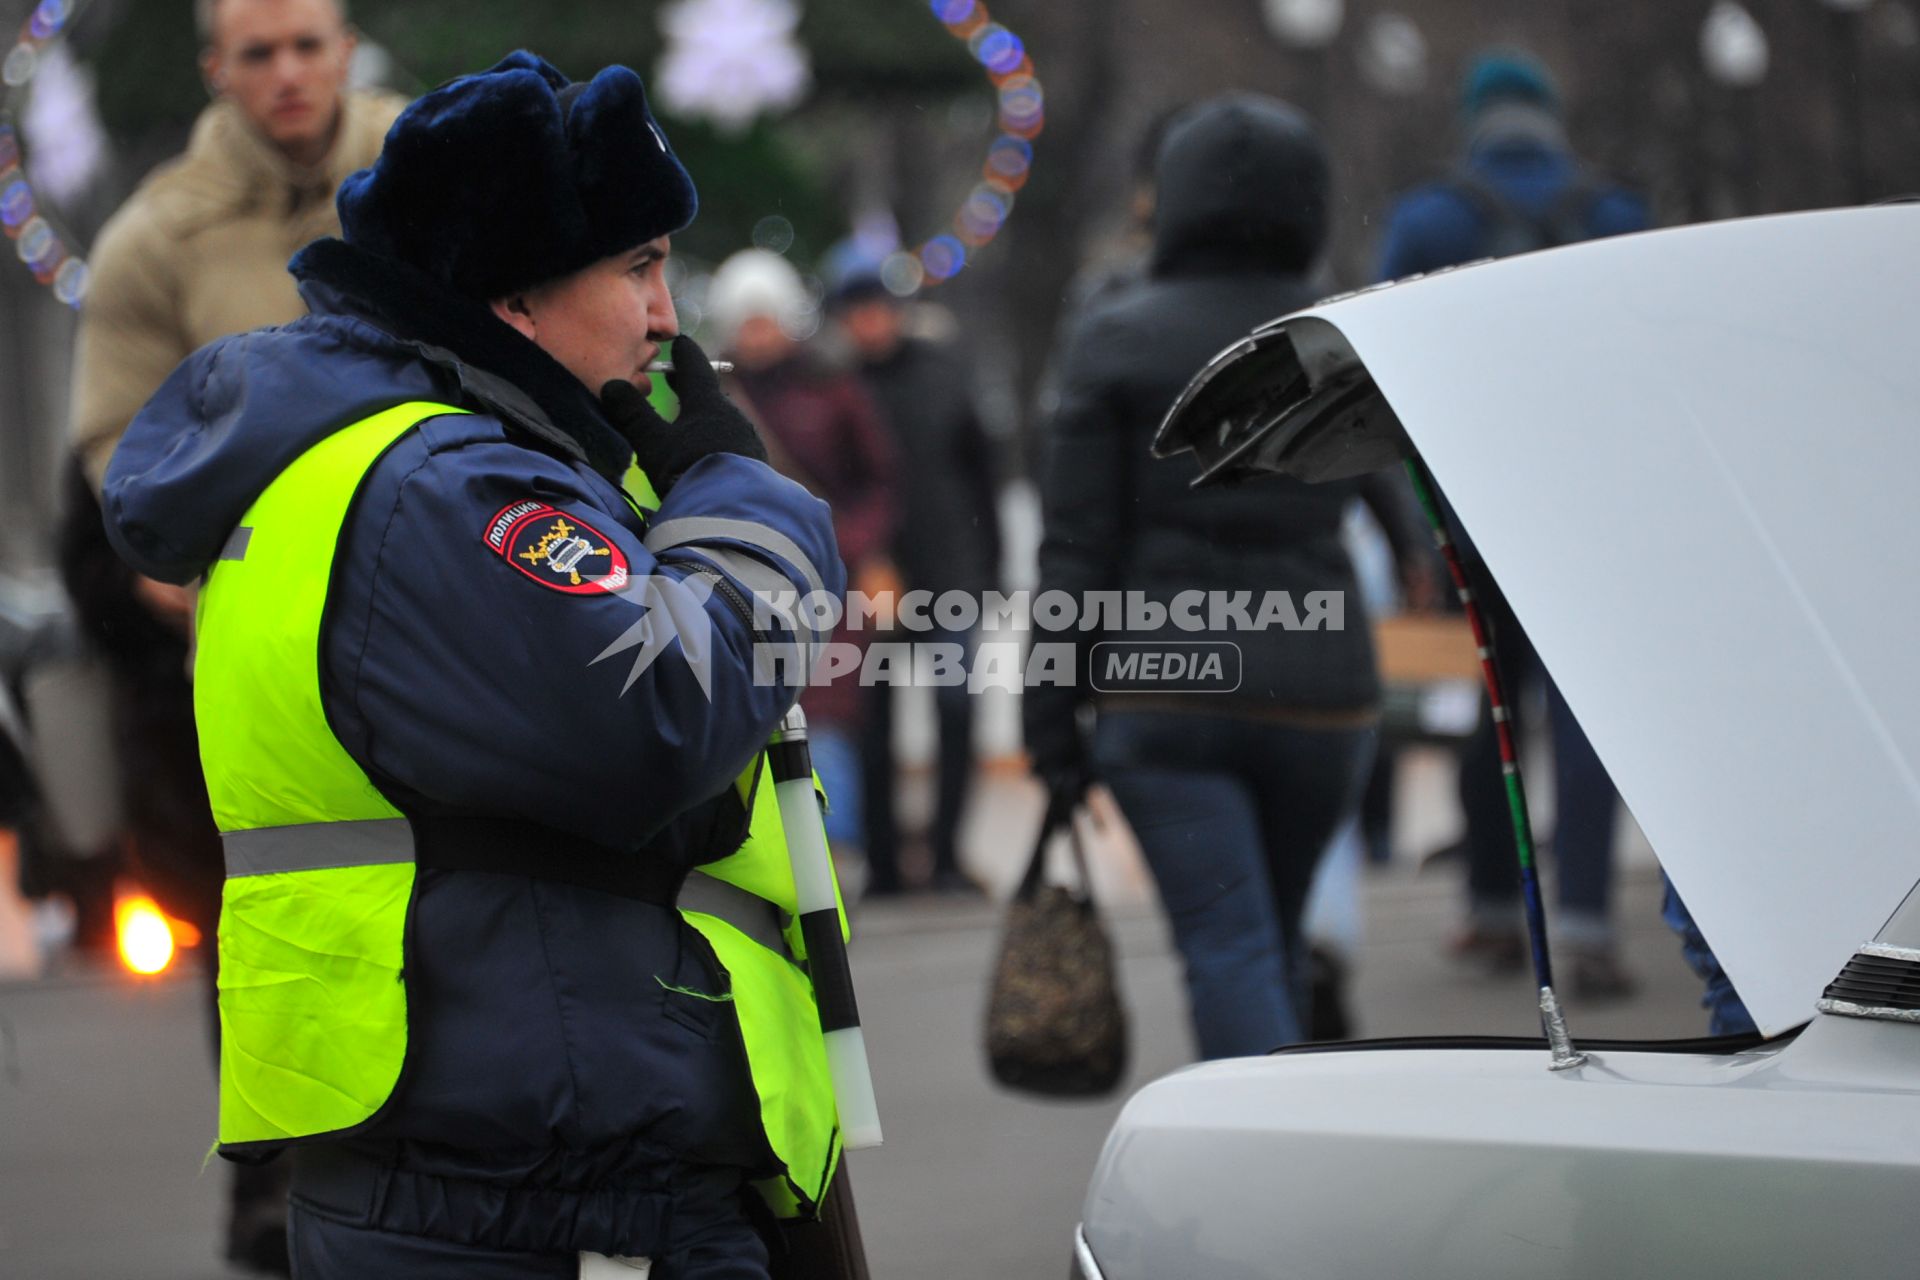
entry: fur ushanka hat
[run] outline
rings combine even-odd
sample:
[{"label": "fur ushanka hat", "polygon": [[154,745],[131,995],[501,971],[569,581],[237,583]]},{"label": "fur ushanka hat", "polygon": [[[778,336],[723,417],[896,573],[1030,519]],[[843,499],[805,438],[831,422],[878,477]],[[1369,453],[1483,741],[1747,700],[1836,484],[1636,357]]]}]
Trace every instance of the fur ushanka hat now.
[{"label": "fur ushanka hat", "polygon": [[687,226],[697,211],[696,189],[649,111],[641,78],[627,66],[608,66],[587,83],[574,82],[531,53],[519,50],[486,72],[455,79],[417,99],[394,121],[375,164],[346,178],[337,200],[345,241],[367,251],[412,265],[469,298],[491,300],[569,275],[597,261]]}]

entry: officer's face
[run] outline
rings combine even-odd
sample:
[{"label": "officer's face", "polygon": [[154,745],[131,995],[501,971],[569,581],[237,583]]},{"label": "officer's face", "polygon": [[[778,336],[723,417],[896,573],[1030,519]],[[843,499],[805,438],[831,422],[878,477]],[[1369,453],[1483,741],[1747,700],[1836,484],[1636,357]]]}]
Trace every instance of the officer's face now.
[{"label": "officer's face", "polygon": [[608,381],[625,380],[645,390],[651,386],[645,367],[678,332],[677,316],[664,273],[671,242],[663,236],[623,253],[598,262],[573,275],[492,304],[496,314],[542,348],[596,395]]},{"label": "officer's face", "polygon": [[216,92],[234,103],[267,139],[298,164],[313,165],[324,159],[332,140],[356,42],[334,0],[221,0],[214,10],[213,39],[203,56],[204,71]]}]

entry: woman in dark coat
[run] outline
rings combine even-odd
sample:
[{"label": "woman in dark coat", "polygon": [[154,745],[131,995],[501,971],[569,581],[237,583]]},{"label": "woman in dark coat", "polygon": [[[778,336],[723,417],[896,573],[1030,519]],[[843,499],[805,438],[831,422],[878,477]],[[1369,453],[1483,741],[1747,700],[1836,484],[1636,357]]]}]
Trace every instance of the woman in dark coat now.
[{"label": "woman in dark coat", "polygon": [[[1205,629],[1036,635],[1036,642],[1076,641],[1081,656],[1077,683],[1028,688],[1022,713],[1033,766],[1056,792],[1080,793],[1094,776],[1108,783],[1143,847],[1182,953],[1199,1052],[1206,1058],[1258,1053],[1299,1038],[1306,1019],[1301,913],[1318,855],[1353,802],[1372,754],[1380,689],[1369,631],[1340,532],[1343,510],[1361,487],[1352,483],[1308,486],[1285,478],[1194,491],[1190,466],[1152,461],[1149,443],[1164,413],[1204,362],[1263,322],[1315,299],[1308,277],[1325,241],[1329,187],[1328,157],[1305,118],[1281,102],[1235,93],[1196,105],[1171,122],[1158,156],[1154,250],[1147,278],[1099,299],[1071,329],[1061,367],[1061,400],[1046,447],[1041,591],[1065,591],[1084,604],[1096,592],[1138,593],[1152,610],[1187,592],[1206,592]],[[1238,646],[1239,658],[1219,680],[1097,693],[1093,681],[1113,687],[1112,650],[1093,651],[1099,640],[1129,640],[1191,652],[1197,643]],[[1090,744],[1083,739],[1080,711],[1090,703],[1098,713]],[[1258,626],[1273,593],[1287,593],[1287,605]]]}]

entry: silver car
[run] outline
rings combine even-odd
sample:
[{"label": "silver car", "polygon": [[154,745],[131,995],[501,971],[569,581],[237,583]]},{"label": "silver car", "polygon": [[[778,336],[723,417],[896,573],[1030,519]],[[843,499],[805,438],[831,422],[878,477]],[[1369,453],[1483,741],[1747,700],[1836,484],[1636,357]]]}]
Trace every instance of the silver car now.
[{"label": "silver car", "polygon": [[1074,1251],[1085,1280],[1290,1278],[1883,1277],[1920,1275],[1920,610],[1920,428],[1920,206],[1904,205],[1759,219],[1650,233],[1460,269],[1351,296],[1272,323],[1210,364],[1170,414],[1162,445],[1195,450],[1207,475],[1263,469],[1322,479],[1391,462],[1411,443],[1443,487],[1766,1037],[1758,1043],[1581,1044],[1583,1064],[1553,1071],[1544,1041],[1469,1041],[1302,1049],[1195,1066],[1146,1086],[1124,1108],[1092,1178]]}]

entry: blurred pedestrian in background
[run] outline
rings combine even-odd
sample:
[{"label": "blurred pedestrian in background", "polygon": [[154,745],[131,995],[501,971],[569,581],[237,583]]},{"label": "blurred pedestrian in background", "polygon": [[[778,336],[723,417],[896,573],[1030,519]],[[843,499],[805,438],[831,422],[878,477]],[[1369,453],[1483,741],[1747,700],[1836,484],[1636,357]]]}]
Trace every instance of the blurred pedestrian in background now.
[{"label": "blurred pedestrian in background", "polygon": [[392,95],[347,89],[355,38],[341,0],[198,0],[195,10],[203,46],[201,68],[214,101],[197,119],[187,152],[154,172],[104,227],[89,259],[92,277],[75,353],[73,440],[96,491],[112,453],[133,415],[170,372],[194,350],[219,337],[293,319],[305,312],[285,263],[304,244],[340,230],[333,198],[342,179],[371,162],[403,102]]},{"label": "blurred pedestrian in background", "polygon": [[[1083,657],[1100,635],[1045,638],[1080,640],[1083,662],[1078,683],[1029,686],[1022,701],[1025,737],[1034,768],[1054,793],[1077,797],[1097,776],[1111,787],[1146,856],[1181,952],[1199,1053],[1207,1058],[1256,1053],[1302,1038],[1309,992],[1300,917],[1317,860],[1356,796],[1372,751],[1380,690],[1365,614],[1340,527],[1356,483],[1307,486],[1287,479],[1194,491],[1188,471],[1151,460],[1148,446],[1168,406],[1209,358],[1262,322],[1312,301],[1310,278],[1328,232],[1329,158],[1310,124],[1295,109],[1259,95],[1230,94],[1193,106],[1171,122],[1158,156],[1153,254],[1147,279],[1099,300],[1074,326],[1061,364],[1061,399],[1045,444],[1040,591],[1064,591],[1083,603],[1095,592],[1135,591],[1165,607],[1181,591],[1342,593],[1344,627],[1219,635],[1243,650],[1243,676],[1234,692],[1091,694]],[[1098,712],[1089,745],[1079,714],[1090,703]]]},{"label": "blurred pedestrian in background", "polygon": [[[69,854],[72,850],[53,848],[51,806],[43,792],[40,748],[45,740],[33,735],[27,686],[30,675],[47,665],[47,650],[69,629],[46,617],[42,605],[11,579],[0,577],[0,981],[35,978],[41,971],[53,921],[65,915],[50,899],[55,892],[72,892],[69,886],[50,883],[49,869],[43,865],[54,853]],[[81,777],[75,790],[84,792],[93,786],[91,776]],[[78,902],[74,903],[73,925],[79,933]]]},{"label": "blurred pedestrian in background", "polygon": [[[998,586],[1001,549],[994,447],[975,410],[970,369],[954,345],[909,333],[907,303],[886,289],[877,271],[855,269],[836,285],[831,301],[839,327],[853,350],[860,377],[879,407],[898,459],[899,517],[892,547],[903,590],[964,593],[976,600]],[[930,838],[932,858],[931,887],[942,891],[978,891],[960,865],[958,840],[974,769],[974,697],[963,682],[933,689],[938,729],[936,799]],[[869,893],[895,893],[902,888],[897,852],[892,685],[882,680],[869,689],[864,741]],[[971,657],[978,630],[895,633],[905,642],[955,645]]]},{"label": "blurred pedestrian in background", "polygon": [[[870,396],[850,370],[833,367],[813,346],[793,336],[814,304],[797,270],[784,257],[760,248],[736,252],[717,269],[709,291],[707,317],[714,346],[735,361],[737,383],[766,435],[775,467],[829,503],[850,589],[870,597],[892,597],[899,585],[891,548],[898,503],[895,453],[887,430]],[[838,674],[819,671],[800,702],[809,719],[814,764],[828,795],[827,832],[836,857],[851,867],[865,863],[863,775],[860,747],[866,696],[857,667]],[[863,652],[875,636],[871,623],[855,628],[847,619],[831,638],[840,655]]]},{"label": "blurred pedestrian in background", "polygon": [[[102,230],[90,261],[93,279],[79,327],[73,374],[72,427],[76,471],[67,486],[59,566],[78,615],[111,673],[118,779],[134,870],[167,910],[212,937],[223,875],[221,853],[199,768],[187,667],[193,591],[136,575],[113,553],[102,531],[96,489],[131,418],[174,368],[200,346],[226,335],[293,320],[305,312],[286,264],[300,246],[340,230],[333,197],[345,176],[371,163],[403,100],[347,88],[356,39],[341,0],[197,0],[202,72],[214,101],[197,119],[187,151],[151,174]],[[285,1166],[236,1166],[227,1256],[235,1262],[285,1273]]]},{"label": "blurred pedestrian in background", "polygon": [[[1568,141],[1558,88],[1540,62],[1520,51],[1496,50],[1479,55],[1464,78],[1461,101],[1462,157],[1447,178],[1408,192],[1390,212],[1380,252],[1379,278],[1394,279],[1488,257],[1501,257],[1644,229],[1650,224],[1646,204],[1637,195],[1602,179],[1581,162]],[[1610,778],[1467,536],[1458,540],[1478,590],[1500,660],[1501,680],[1518,706],[1522,688],[1537,681],[1544,688],[1554,761],[1555,820],[1551,845],[1557,881],[1557,940],[1568,956],[1572,992],[1588,998],[1620,998],[1635,985],[1617,955],[1610,916],[1617,798]],[[1468,921],[1449,946],[1455,958],[1493,972],[1519,972],[1527,950],[1520,924],[1518,871],[1491,707],[1483,700],[1480,723],[1460,754],[1459,795],[1467,826],[1462,844],[1468,866]]]}]

